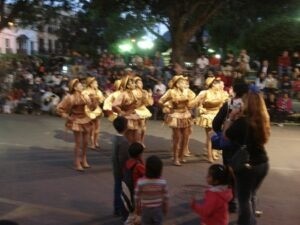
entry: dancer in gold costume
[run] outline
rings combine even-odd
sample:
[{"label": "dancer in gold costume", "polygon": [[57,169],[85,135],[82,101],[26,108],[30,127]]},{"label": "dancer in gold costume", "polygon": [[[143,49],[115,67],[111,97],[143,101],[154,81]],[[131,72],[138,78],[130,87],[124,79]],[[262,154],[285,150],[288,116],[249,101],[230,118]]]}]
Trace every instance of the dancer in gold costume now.
[{"label": "dancer in gold costume", "polygon": [[139,117],[143,119],[144,121],[143,125],[144,125],[141,129],[141,142],[144,143],[144,140],[146,128],[146,119],[149,119],[152,115],[148,108],[146,106],[154,105],[153,104],[152,92],[149,92],[143,89],[143,83],[141,77],[137,76],[136,76],[132,79],[135,81],[135,87],[136,87],[133,91],[134,94],[137,101],[135,112],[139,115]]},{"label": "dancer in gold costume", "polygon": [[121,82],[121,86],[123,90],[121,94],[119,96],[113,103],[112,108],[114,112],[121,116],[124,116],[128,121],[127,127],[130,138],[136,142],[140,142],[142,141],[141,136],[142,130],[144,126],[145,120],[138,115],[135,110],[137,108],[138,104],[138,100],[135,95],[134,93],[135,87],[135,83],[132,76],[124,76]]},{"label": "dancer in gold costume", "polygon": [[78,79],[74,79],[69,82],[69,94],[64,97],[62,101],[58,104],[57,109],[58,116],[59,115],[67,120],[66,124],[66,128],[73,131],[74,136],[75,140],[74,157],[74,168],[78,171],[84,171],[84,168],[89,168],[90,166],[87,161],[87,154],[86,156],[88,142],[90,133],[92,126],[91,118],[88,117],[85,112],[85,107],[87,106],[92,109],[96,107],[95,106],[90,99],[86,96],[82,94],[83,88],[82,84],[80,83]]},{"label": "dancer in gold costume", "polygon": [[192,120],[190,111],[189,110],[189,103],[193,98],[192,94],[187,90],[186,85],[187,78],[181,75],[175,75],[169,83],[169,88],[165,94],[160,98],[159,103],[164,109],[165,114],[165,123],[172,129],[173,155],[173,164],[177,166],[182,166],[181,162],[185,162],[184,153],[188,147],[188,141],[191,131]]},{"label": "dancer in gold costume", "polygon": [[208,161],[212,163],[213,161],[217,159],[213,153],[211,141],[212,126],[212,122],[214,118],[218,112],[220,108],[227,99],[228,98],[228,94],[222,90],[222,81],[218,78],[212,77],[208,77],[205,82],[207,89],[200,92],[196,98],[199,105],[198,111],[199,109],[199,116],[195,119],[195,124],[205,129],[206,137],[206,145]]},{"label": "dancer in gold costume", "polygon": [[91,149],[95,149],[100,147],[99,144],[98,140],[100,131],[100,122],[99,118],[100,118],[102,114],[102,110],[99,105],[103,102],[105,98],[104,97],[102,93],[98,88],[98,83],[95,77],[88,77],[86,80],[86,88],[82,93],[90,98],[92,102],[97,106],[94,110],[90,110],[89,107],[85,107],[85,111],[88,117],[92,118],[92,124],[93,124],[90,136]]},{"label": "dancer in gold costume", "polygon": [[121,80],[116,80],[114,83],[114,87],[115,91],[108,95],[104,101],[103,108],[103,110],[107,113],[109,122],[110,121],[113,121],[118,116],[117,113],[113,112],[112,107],[113,103],[120,95],[122,91],[121,82]]}]

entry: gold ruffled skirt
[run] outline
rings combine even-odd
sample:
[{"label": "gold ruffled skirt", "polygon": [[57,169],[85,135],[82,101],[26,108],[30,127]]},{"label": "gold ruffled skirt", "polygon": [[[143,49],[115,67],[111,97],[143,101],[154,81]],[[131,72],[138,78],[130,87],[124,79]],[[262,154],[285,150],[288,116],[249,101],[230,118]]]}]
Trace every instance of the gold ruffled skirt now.
[{"label": "gold ruffled skirt", "polygon": [[92,128],[93,124],[90,118],[86,117],[82,117],[84,118],[77,118],[73,120],[67,120],[66,124],[65,125],[68,130],[80,132],[90,132]]},{"label": "gold ruffled skirt", "polygon": [[192,124],[192,120],[191,115],[189,111],[185,111],[187,112],[175,112],[168,114],[165,115],[165,124],[172,128],[183,128],[190,127]]}]

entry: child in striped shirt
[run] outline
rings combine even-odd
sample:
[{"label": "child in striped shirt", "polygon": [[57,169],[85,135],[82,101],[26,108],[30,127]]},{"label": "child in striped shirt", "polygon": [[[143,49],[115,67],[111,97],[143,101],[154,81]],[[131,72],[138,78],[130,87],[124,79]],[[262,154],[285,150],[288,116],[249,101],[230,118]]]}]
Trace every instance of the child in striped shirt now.
[{"label": "child in striped shirt", "polygon": [[167,214],[168,208],[168,195],[167,184],[166,180],[161,178],[163,163],[158,157],[153,155],[147,158],[146,163],[146,168],[145,177],[138,180],[135,190],[136,212],[137,215],[141,215],[141,219],[142,225],[162,225],[163,221],[163,216]]}]

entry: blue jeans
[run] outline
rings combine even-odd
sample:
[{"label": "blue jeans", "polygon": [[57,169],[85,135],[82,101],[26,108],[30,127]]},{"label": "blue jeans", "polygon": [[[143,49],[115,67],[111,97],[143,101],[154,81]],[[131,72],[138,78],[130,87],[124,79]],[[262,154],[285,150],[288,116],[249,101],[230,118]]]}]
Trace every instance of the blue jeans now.
[{"label": "blue jeans", "polygon": [[119,214],[123,216],[125,216],[124,215],[126,211],[124,204],[121,197],[122,191],[122,179],[120,177],[114,176],[114,212],[115,214]]},{"label": "blue jeans", "polygon": [[256,209],[256,193],[262,182],[266,176],[268,172],[269,168],[269,163],[262,163],[254,166],[250,169],[245,168],[245,169],[235,174],[236,175],[237,189],[237,195],[239,204],[239,208],[238,225],[256,225],[255,211]]}]

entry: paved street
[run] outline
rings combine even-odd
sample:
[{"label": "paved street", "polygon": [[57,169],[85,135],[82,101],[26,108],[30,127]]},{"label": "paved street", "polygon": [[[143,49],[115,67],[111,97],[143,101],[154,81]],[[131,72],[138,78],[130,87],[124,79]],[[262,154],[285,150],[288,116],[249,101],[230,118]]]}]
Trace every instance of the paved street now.
[{"label": "paved street", "polygon": [[[88,151],[88,157],[92,168],[81,174],[72,169],[72,157],[73,137],[71,132],[65,132],[63,120],[57,117],[43,116],[7,115],[0,114],[0,219],[11,219],[22,225],[117,225],[121,224],[118,218],[112,217],[112,195],[111,146],[111,137],[115,133],[110,123],[104,118],[101,122],[101,151]],[[300,154],[300,126],[294,126],[274,127],[272,129],[272,137],[267,147],[270,157],[271,169],[258,194],[259,199],[258,207],[265,212],[259,220],[260,225],[293,225],[300,224],[300,178],[300,166],[299,162]],[[165,221],[165,225],[194,225],[199,224],[198,217],[189,209],[189,203],[191,196],[196,195],[200,200],[206,184],[205,177],[208,165],[198,156],[203,152],[204,133],[202,129],[195,127],[193,133],[190,145],[191,150],[196,156],[190,158],[189,162],[181,167],[175,167],[171,165],[170,156],[170,141],[171,131],[159,121],[149,121],[146,142],[147,149],[145,155],[156,154],[162,158],[165,166],[163,174],[168,181],[170,193],[170,212]],[[233,225],[237,215],[233,214],[231,218],[231,224]]]}]

